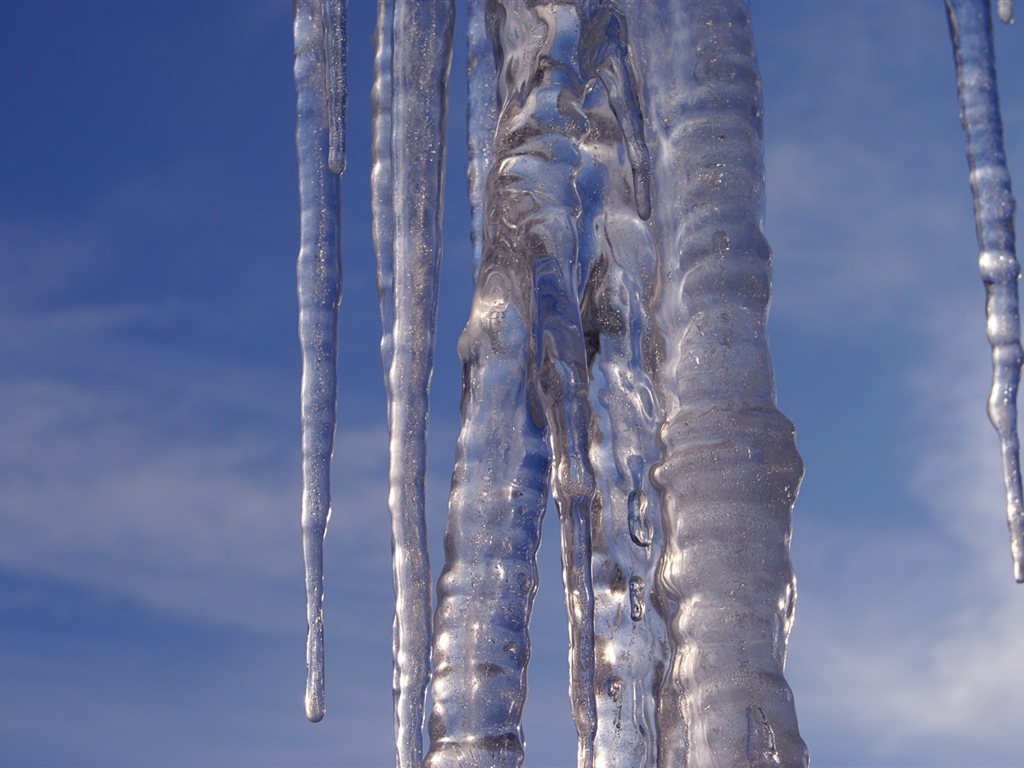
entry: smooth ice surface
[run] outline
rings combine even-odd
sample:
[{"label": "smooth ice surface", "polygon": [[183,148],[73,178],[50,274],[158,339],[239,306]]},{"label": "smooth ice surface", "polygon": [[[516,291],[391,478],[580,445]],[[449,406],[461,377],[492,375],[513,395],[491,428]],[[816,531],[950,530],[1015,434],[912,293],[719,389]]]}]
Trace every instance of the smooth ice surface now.
[{"label": "smooth ice surface", "polygon": [[[340,3],[329,2],[331,17],[330,35],[325,22],[324,5],[318,0],[296,2],[294,21],[295,51],[295,78],[298,100],[297,142],[301,216],[301,241],[297,268],[299,303],[299,331],[303,364],[302,387],[302,427],[303,473],[302,523],[307,605],[307,678],[305,704],[307,718],[315,722],[324,717],[323,600],[323,542],[331,512],[330,469],[334,438],[337,391],[337,314],[341,291],[340,232],[340,177],[328,167],[333,148],[337,168],[343,168],[343,131],[344,77],[336,72],[345,51],[331,51],[331,45],[343,44],[344,12]],[[329,90],[336,95],[329,102]]]},{"label": "smooth ice surface", "polygon": [[1013,0],[997,0],[997,12],[1000,19],[1004,23],[1009,24],[1013,22]]},{"label": "smooth ice surface", "polygon": [[[962,121],[967,141],[971,188],[974,196],[980,270],[986,289],[987,335],[992,348],[993,376],[987,411],[1000,440],[1012,560],[1016,582],[1024,582],[1024,520],[1017,421],[1017,397],[1024,352],[1021,347],[1018,290],[1020,270],[1015,251],[1014,213],[1016,208],[1004,151],[992,39],[990,7],[986,0],[947,0],[946,5],[955,54]],[[1013,15],[1000,3],[999,13],[1005,22]]]}]

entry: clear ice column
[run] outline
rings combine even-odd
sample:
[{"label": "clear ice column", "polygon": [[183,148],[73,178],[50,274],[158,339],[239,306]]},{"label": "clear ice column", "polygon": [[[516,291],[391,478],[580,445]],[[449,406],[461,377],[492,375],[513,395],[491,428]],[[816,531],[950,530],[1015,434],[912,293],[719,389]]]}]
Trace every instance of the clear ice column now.
[{"label": "clear ice column", "polygon": [[586,24],[582,42],[583,67],[589,83],[583,106],[590,125],[581,145],[584,160],[575,182],[581,200],[580,261],[589,280],[581,305],[587,308],[583,318],[592,353],[590,390],[594,419],[589,450],[599,491],[591,525],[594,602],[594,684],[597,720],[593,763],[606,768],[634,768],[657,765],[655,695],[664,677],[667,642],[667,626],[652,597],[662,542],[659,497],[650,482],[650,469],[659,456],[657,429],[660,419],[651,377],[657,355],[651,310],[657,274],[654,240],[645,220],[650,217],[650,157],[644,138],[637,83],[629,57],[627,27],[620,11],[609,3],[596,8]]},{"label": "clear ice column", "polygon": [[337,389],[337,314],[341,292],[340,225],[340,175],[344,168],[345,54],[345,28],[344,5],[337,0],[300,0],[295,4],[294,21],[295,57],[294,72],[298,103],[296,140],[299,168],[301,240],[297,268],[299,307],[299,331],[303,365],[301,390],[303,475],[302,522],[307,608],[307,678],[305,704],[307,718],[316,723],[324,714],[323,639],[323,543],[330,512],[330,470],[334,436]]},{"label": "clear ice column", "polygon": [[426,538],[425,505],[426,440],[429,384],[432,371],[441,249],[447,91],[455,8],[452,0],[398,0],[379,9],[375,87],[373,198],[382,320],[392,326],[383,330],[382,357],[386,369],[390,442],[389,503],[392,525],[393,574],[396,603],[393,631],[396,764],[402,768],[417,768],[422,764],[425,697],[430,671],[431,611],[431,580]]},{"label": "clear ice column", "polygon": [[[986,288],[987,335],[992,348],[993,378],[987,411],[1000,440],[1014,576],[1017,582],[1024,582],[1024,519],[1017,424],[1017,397],[1023,353],[1021,345],[1018,294],[1020,268],[1015,254],[1014,201],[1004,150],[994,60],[989,0],[947,0],[946,6],[955,53],[962,123],[967,139],[971,186],[974,197],[980,271]],[[1000,14],[1007,22],[1013,15],[1000,5]]]},{"label": "clear ice column", "polygon": [[665,541],[657,587],[666,610],[672,651],[668,679],[658,698],[659,765],[699,768],[718,766],[807,765],[807,750],[799,734],[792,693],[783,675],[786,642],[792,619],[795,585],[789,554],[791,510],[803,472],[790,422],[778,412],[764,328],[770,290],[770,250],[759,225],[764,170],[761,155],[761,93],[745,2],[665,2],[634,0],[625,4],[640,58],[648,133],[654,159],[653,180],[660,267],[656,319],[667,345],[654,383],[665,415],[660,434],[664,458],[653,470],[653,481],[660,490]]},{"label": "clear ice column", "polygon": [[494,161],[485,184],[482,259],[471,316],[458,345],[463,367],[462,427],[452,485],[445,542],[446,565],[439,583],[434,645],[435,670],[429,766],[519,766],[524,758],[520,718],[525,697],[529,641],[527,630],[537,579],[536,555],[549,482],[559,513],[564,581],[570,634],[570,701],[577,728],[580,765],[589,765],[595,721],[593,686],[593,601],[590,580],[590,516],[596,490],[588,453],[590,418],[586,353],[577,294],[579,198],[573,183],[581,161],[579,143],[587,124],[580,108],[581,84],[579,69],[580,18],[574,3],[503,0],[492,4],[501,110],[494,141]]}]

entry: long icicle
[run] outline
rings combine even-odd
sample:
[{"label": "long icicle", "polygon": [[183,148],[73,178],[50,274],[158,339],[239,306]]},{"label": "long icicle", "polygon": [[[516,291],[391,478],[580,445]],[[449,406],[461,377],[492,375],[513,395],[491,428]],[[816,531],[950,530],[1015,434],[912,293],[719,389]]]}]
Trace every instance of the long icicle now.
[{"label": "long icicle", "polygon": [[389,371],[390,495],[394,586],[396,598],[394,637],[396,740],[396,764],[402,768],[417,768],[422,764],[425,696],[430,670],[431,610],[431,581],[426,537],[425,500],[426,444],[429,384],[432,371],[441,251],[441,226],[445,147],[446,107],[454,17],[453,0],[395,0],[391,33],[392,64],[391,147],[394,265],[393,353]]},{"label": "long icicle", "polygon": [[[1004,149],[995,70],[990,7],[988,0],[947,0],[946,5],[956,62],[961,118],[967,142],[971,189],[973,193],[981,275],[986,288],[987,336],[992,348],[993,378],[988,404],[989,417],[999,436],[1000,441],[1014,576],[1017,582],[1024,582],[1024,515],[1017,420],[1017,396],[1024,353],[1021,346],[1018,289],[1020,270],[1015,251],[1014,202]],[[1012,9],[1000,4],[1000,15],[1005,19],[1012,18]]]},{"label": "long icicle", "polygon": [[657,0],[629,0],[625,5],[644,80],[647,139],[655,159],[653,181],[660,264],[656,319],[665,341],[664,358],[654,379],[665,417],[660,436],[664,454],[652,477],[661,492],[665,541],[657,587],[667,612],[672,650],[668,680],[658,696],[659,764],[704,768],[745,765],[806,766],[808,753],[798,731],[792,693],[782,673],[795,593],[789,550],[792,506],[803,471],[790,424],[777,410],[764,328],[770,289],[770,251],[758,224],[763,180],[760,85],[745,2],[662,3]]},{"label": "long icicle", "polygon": [[429,766],[520,766],[524,757],[520,717],[526,693],[526,664],[529,658],[528,624],[537,582],[536,557],[549,482],[559,511],[565,593],[570,635],[570,700],[577,729],[580,765],[589,766],[596,718],[593,688],[593,595],[590,579],[590,516],[597,492],[588,453],[590,419],[586,351],[579,311],[579,269],[576,228],[580,202],[573,183],[581,161],[579,142],[587,126],[579,107],[582,95],[578,56],[581,17],[572,3],[501,0],[488,8],[492,38],[497,53],[500,113],[494,143],[494,161],[485,185],[482,260],[470,318],[458,344],[464,372],[461,427],[445,537],[446,565],[440,581],[434,645],[435,671]]},{"label": "long icicle", "polygon": [[296,140],[299,168],[301,239],[297,268],[300,319],[299,332],[303,363],[302,386],[302,461],[303,475],[302,524],[307,606],[307,675],[305,705],[307,719],[316,722],[324,717],[323,600],[323,544],[330,513],[330,469],[334,438],[337,389],[337,314],[341,293],[340,228],[340,173],[344,166],[345,50],[345,7],[339,0],[329,0],[326,9],[322,0],[296,0],[294,11],[295,65],[294,71],[298,102]]},{"label": "long icicle", "polygon": [[656,431],[660,419],[651,378],[655,356],[651,309],[656,271],[656,254],[651,234],[643,219],[650,217],[650,158],[644,137],[642,112],[627,48],[628,38],[625,20],[616,5],[607,2],[594,9],[582,39],[582,60],[589,87],[583,106],[590,126],[582,145],[584,161],[575,183],[581,199],[580,260],[591,275],[584,318],[588,339],[596,339],[590,388],[594,419],[590,452],[600,494],[593,516],[592,530],[594,605],[596,731],[593,762],[606,768],[638,768],[657,765],[654,693],[661,686],[667,652],[667,631],[662,614],[652,602],[662,538],[659,495],[650,482],[649,471],[659,454]]}]

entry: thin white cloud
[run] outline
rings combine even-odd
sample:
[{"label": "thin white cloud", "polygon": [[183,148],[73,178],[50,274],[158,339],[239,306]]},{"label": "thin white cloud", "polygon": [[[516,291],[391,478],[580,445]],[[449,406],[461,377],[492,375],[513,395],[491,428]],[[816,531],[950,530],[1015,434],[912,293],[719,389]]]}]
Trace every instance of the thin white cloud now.
[{"label": "thin white cloud", "polygon": [[[865,765],[1001,765],[1017,754],[1016,717],[1024,703],[1024,659],[1018,650],[1024,632],[1024,596],[1011,574],[996,438],[983,413],[988,387],[987,345],[976,324],[964,320],[981,309],[965,300],[965,290],[960,300],[948,299],[922,322],[930,328],[928,366],[912,381],[918,398],[904,428],[912,429],[898,440],[897,451],[915,451],[914,472],[906,481],[925,513],[913,522],[875,531],[865,530],[844,541],[841,527],[816,520],[801,571],[802,594],[790,659],[799,710],[814,754],[814,735],[835,750],[838,743],[857,744]],[[830,765],[840,751],[826,752],[819,764]],[[908,511],[891,509],[894,518]]]},{"label": "thin white cloud", "polygon": [[[298,452],[285,435],[238,429],[202,440],[176,438],[135,403],[59,383],[37,381],[0,387],[5,405],[2,429],[12,439],[4,445],[5,493],[2,503],[5,534],[0,541],[0,565],[112,590],[151,605],[193,616],[267,626],[279,619],[282,605],[269,597],[301,584],[298,512]],[[348,429],[337,436],[334,514],[330,530],[336,550],[358,555],[368,547],[353,545],[359,539],[386,559],[386,525],[372,514],[385,500],[386,442],[383,428]],[[290,471],[272,467],[282,461],[292,465]]]}]

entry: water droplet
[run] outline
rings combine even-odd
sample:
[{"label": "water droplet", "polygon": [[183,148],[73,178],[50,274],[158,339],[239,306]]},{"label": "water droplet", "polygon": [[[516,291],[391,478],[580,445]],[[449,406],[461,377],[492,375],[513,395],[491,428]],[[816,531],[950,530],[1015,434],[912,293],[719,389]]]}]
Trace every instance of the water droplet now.
[{"label": "water droplet", "polygon": [[630,537],[637,546],[650,547],[653,537],[653,526],[647,518],[647,502],[646,495],[643,490],[637,489],[630,493],[627,503],[628,513],[628,526]]},{"label": "water droplet", "polygon": [[629,584],[630,610],[630,616],[633,621],[638,621],[642,620],[645,611],[644,594],[644,582],[642,578],[638,576],[631,576]]}]

